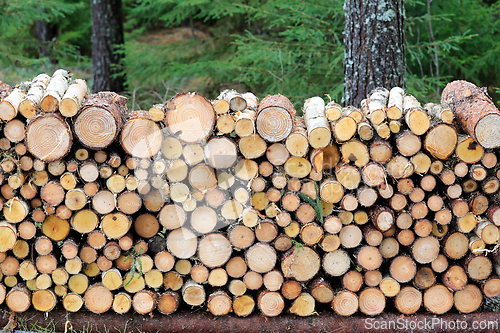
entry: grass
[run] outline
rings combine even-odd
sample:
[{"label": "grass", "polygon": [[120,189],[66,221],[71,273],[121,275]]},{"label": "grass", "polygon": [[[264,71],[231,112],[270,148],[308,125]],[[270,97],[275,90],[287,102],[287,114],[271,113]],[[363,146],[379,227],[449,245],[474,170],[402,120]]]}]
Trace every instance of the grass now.
[{"label": "grass", "polygon": [[32,318],[24,316],[17,316],[17,326],[12,331],[18,330],[16,331],[43,333],[113,333],[119,333],[142,332],[136,329],[131,331],[128,326],[130,320],[126,321],[123,327],[114,327],[110,329],[104,324],[98,324],[88,323],[80,330],[74,330],[71,323],[66,316],[65,331],[61,332],[56,330],[56,326],[59,322],[52,319],[47,323],[45,320],[43,323],[36,321],[32,321]]}]

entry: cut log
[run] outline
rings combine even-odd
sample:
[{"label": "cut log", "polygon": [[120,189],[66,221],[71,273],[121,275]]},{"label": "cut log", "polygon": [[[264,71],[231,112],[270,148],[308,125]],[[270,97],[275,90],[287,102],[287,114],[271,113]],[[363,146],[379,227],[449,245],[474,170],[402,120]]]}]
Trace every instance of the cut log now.
[{"label": "cut log", "polygon": [[211,103],[204,97],[197,93],[182,93],[176,95],[166,103],[166,109],[165,124],[168,130],[171,134],[176,136],[182,141],[186,143],[197,143],[207,139],[212,133],[216,120],[216,113]]},{"label": "cut log", "polygon": [[185,303],[192,306],[198,306],[202,305],[205,301],[206,296],[205,291],[203,286],[191,280],[186,282],[182,288],[182,296]]},{"label": "cut log", "polygon": [[140,314],[147,314],[152,312],[156,306],[156,302],[157,294],[149,290],[144,290],[136,293],[132,300],[132,305],[135,311]]},{"label": "cut log", "polygon": [[54,215],[49,215],[51,216],[46,217],[42,225],[42,230],[43,234],[54,241],[58,242],[64,240],[68,236],[70,229],[70,224],[65,220],[63,220]]},{"label": "cut log", "polygon": [[374,270],[378,269],[381,265],[383,259],[379,249],[373,246],[363,246],[355,255],[358,263],[362,268],[368,271]]},{"label": "cut log", "polygon": [[390,267],[390,273],[393,278],[400,283],[404,283],[409,281],[415,277],[416,271],[416,265],[414,261],[409,257],[404,255],[400,255],[392,260]]},{"label": "cut log", "polygon": [[197,241],[195,234],[188,229],[184,228],[179,228],[174,230],[168,235],[167,240],[167,247],[170,253],[171,253],[176,257],[180,259],[187,259],[195,254],[198,246]]},{"label": "cut log", "polygon": [[474,312],[479,309],[482,303],[483,299],[483,295],[480,289],[476,285],[470,284],[466,286],[462,290],[455,292],[453,297],[454,301],[454,305],[457,310],[461,313],[470,313]]},{"label": "cut log", "polygon": [[121,145],[126,152],[134,157],[143,158],[149,158],[157,154],[162,147],[163,136],[159,125],[150,119],[146,111],[133,111],[129,116],[121,132],[120,141]]},{"label": "cut log", "polygon": [[59,69],[54,72],[47,86],[41,101],[40,106],[41,110],[45,112],[53,112],[57,111],[62,98],[68,87],[68,81],[72,74],[67,71],[63,69]]},{"label": "cut log", "polygon": [[442,281],[445,286],[449,289],[453,291],[457,291],[463,289],[467,285],[468,279],[467,275],[464,269],[460,266],[456,265],[453,265],[447,269],[442,276]]},{"label": "cut log", "polygon": [[243,111],[236,114],[236,118],[234,126],[234,132],[240,137],[244,137],[255,133],[255,122],[256,112],[253,110],[247,109]]},{"label": "cut log", "polygon": [[367,315],[372,316],[378,315],[383,312],[384,308],[385,308],[386,302],[384,294],[377,288],[367,288],[362,291],[359,295],[359,310],[363,313]]},{"label": "cut log", "polygon": [[332,276],[341,276],[345,274],[348,270],[350,266],[350,259],[348,254],[343,250],[339,249],[328,253],[324,256],[322,265],[325,272]]},{"label": "cut log", "polygon": [[113,294],[107,288],[100,284],[96,284],[88,288],[86,292],[84,297],[85,303],[86,308],[90,311],[98,314],[103,313],[110,309],[113,303]]},{"label": "cut log", "polygon": [[240,317],[246,317],[252,313],[254,309],[255,305],[255,302],[251,296],[247,295],[243,295],[235,298],[233,302],[233,310],[236,315]]},{"label": "cut log", "polygon": [[303,317],[313,315],[315,312],[315,299],[309,294],[307,293],[303,293],[297,297],[294,301],[290,309],[290,313]]},{"label": "cut log", "polygon": [[218,290],[209,295],[207,302],[207,308],[209,312],[216,316],[220,316],[228,314],[232,309],[232,301],[228,294],[222,290]]},{"label": "cut log", "polygon": [[285,305],[283,298],[279,292],[266,291],[264,290],[259,294],[257,302],[259,308],[262,314],[268,317],[273,317],[277,316],[282,313]]},{"label": "cut log", "polygon": [[[420,151],[421,147],[421,141],[419,137],[410,131],[405,131],[397,135],[396,142],[396,146],[398,150],[403,156],[410,157],[414,155]],[[454,151],[454,145],[453,147],[450,154]]]},{"label": "cut log", "polygon": [[409,315],[416,313],[420,308],[422,304],[422,299],[423,301],[422,295],[420,291],[412,287],[407,286],[402,289],[398,294],[395,299],[395,305],[398,310],[399,311],[404,314]]},{"label": "cut log", "polygon": [[327,146],[330,142],[331,138],[331,134],[330,130],[329,125],[324,112],[325,108],[325,104],[322,98],[318,97],[313,97],[306,100],[304,104],[303,116],[307,130],[309,143],[314,148],[323,148]]},{"label": "cut log", "polygon": [[71,117],[75,116],[78,112],[88,91],[87,85],[85,80],[75,79],[68,87],[68,88],[62,97],[61,101],[59,105],[59,110],[62,115],[66,117]]},{"label": "cut log", "polygon": [[435,238],[431,236],[426,236],[428,237],[423,237],[416,240],[413,244],[411,249],[413,257],[418,263],[423,264],[430,263],[436,259],[439,253],[440,246],[439,241]]},{"label": "cut log", "polygon": [[82,297],[76,293],[72,292],[64,296],[62,301],[64,309],[69,312],[77,312],[81,309],[84,304],[84,301]]},{"label": "cut log", "polygon": [[443,314],[449,311],[453,306],[453,294],[444,286],[439,284],[430,288],[424,293],[423,302],[425,308],[430,312],[436,314]]},{"label": "cut log", "polygon": [[278,142],[286,139],[291,132],[296,111],[295,110],[292,103],[283,95],[278,94],[276,95],[269,95],[262,100],[259,105],[257,110],[256,125],[257,132],[268,142]]},{"label": "cut log", "polygon": [[350,316],[357,312],[359,307],[359,303],[358,296],[354,293],[350,291],[341,291],[335,295],[335,297],[332,302],[331,306],[335,313],[342,316]]},{"label": "cut log", "polygon": [[390,119],[397,120],[401,118],[403,113],[403,108],[404,90],[399,87],[395,87],[390,90],[390,91],[388,99],[387,108],[387,117]]},{"label": "cut log", "polygon": [[500,146],[500,142],[498,141],[499,133],[500,113],[491,99],[484,90],[479,88],[470,82],[462,81],[453,81],[446,86],[442,93],[441,102],[449,105],[457,119],[472,137],[476,140],[485,148],[495,148]]},{"label": "cut log", "polygon": [[13,119],[17,116],[19,110],[19,106],[22,101],[26,98],[26,90],[19,87],[13,90],[7,97],[0,101],[0,118],[4,121],[9,121]]},{"label": "cut log", "polygon": [[424,147],[433,157],[444,160],[451,156],[455,150],[456,145],[458,140],[456,129],[451,126],[447,124],[441,123],[434,126],[430,129],[426,135],[424,143]]},{"label": "cut log", "polygon": [[58,160],[66,156],[71,148],[73,139],[71,129],[64,119],[58,114],[51,113],[49,114],[42,114],[37,116],[31,120],[26,129],[26,147],[31,154],[38,159],[45,162],[50,162]]},{"label": "cut log", "polygon": [[300,157],[304,156],[307,152],[309,147],[309,143],[307,137],[307,133],[305,128],[305,124],[303,124],[303,119],[300,117],[296,117],[294,127],[289,135],[286,139],[285,146],[292,156],[296,156]]},{"label": "cut log", "polygon": [[178,308],[180,304],[180,296],[177,292],[171,291],[167,291],[159,296],[157,299],[157,308],[159,312],[165,315],[168,315],[174,313]]},{"label": "cut log", "polygon": [[27,311],[31,304],[31,294],[29,290],[25,286],[18,284],[9,291],[6,296],[5,301],[8,308],[12,311],[17,313],[21,313]]},{"label": "cut log", "polygon": [[379,286],[380,289],[386,297],[393,297],[399,294],[400,290],[400,284],[394,279],[390,277],[385,277],[380,281]]},{"label": "cut log", "polygon": [[219,137],[210,139],[204,149],[204,156],[205,162],[215,169],[227,169],[232,167],[236,163],[237,157],[237,149],[236,145],[233,141],[228,138],[222,137]]},{"label": "cut log", "polygon": [[43,312],[48,312],[52,310],[55,306],[57,302],[57,299],[55,294],[51,290],[45,289],[41,289],[43,290],[37,290],[33,292],[32,297],[32,304],[35,309],[35,310]]},{"label": "cut log", "polygon": [[36,114],[39,109],[40,102],[44,94],[46,88],[50,80],[50,76],[42,73],[35,77],[31,82],[25,98],[19,105],[18,110],[24,117],[28,119],[32,119]]},{"label": "cut log", "polygon": [[[206,164],[201,163],[192,168],[189,174],[189,182],[192,187],[198,190],[203,193],[205,193],[209,191],[217,186],[217,179],[214,170]],[[171,195],[172,199],[174,199],[172,196],[172,187],[171,189]]]},{"label": "cut log", "polygon": [[232,252],[232,248],[230,243],[228,239],[219,233],[213,233],[205,236],[200,240],[198,247],[198,257],[202,263],[206,266],[210,268],[214,268],[219,267],[223,265],[228,261],[230,257]]}]

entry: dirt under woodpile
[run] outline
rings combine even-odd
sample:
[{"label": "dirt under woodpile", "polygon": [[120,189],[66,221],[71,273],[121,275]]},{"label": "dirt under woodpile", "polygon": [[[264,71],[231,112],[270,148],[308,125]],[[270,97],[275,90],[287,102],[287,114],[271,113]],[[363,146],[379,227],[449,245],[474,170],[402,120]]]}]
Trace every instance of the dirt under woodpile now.
[{"label": "dirt under woodpile", "polygon": [[[182,93],[147,110],[127,110],[127,98],[113,92],[88,93],[86,82],[61,69],[50,75],[42,74],[13,88],[0,83],[0,118],[3,122],[0,199],[3,216],[0,226],[0,302],[15,314],[27,311],[82,313],[134,313],[160,318],[178,311],[184,313],[167,317],[180,325],[187,312],[196,317],[198,308],[220,317],[233,312],[237,318],[257,313],[290,320],[288,313],[299,316],[349,316],[360,313],[367,317],[399,313],[424,318],[426,314],[465,313],[497,310],[500,291],[499,267],[500,183],[497,125],[500,113],[483,90],[466,81],[451,82],[443,92],[442,104],[422,103],[400,88],[375,88],[358,107],[345,107],[317,96],[304,100],[301,117],[287,97],[279,94],[258,99],[254,94],[225,90],[212,102],[197,93]],[[312,329],[313,319],[294,324]],[[260,317],[250,316],[248,323],[259,322]]]}]

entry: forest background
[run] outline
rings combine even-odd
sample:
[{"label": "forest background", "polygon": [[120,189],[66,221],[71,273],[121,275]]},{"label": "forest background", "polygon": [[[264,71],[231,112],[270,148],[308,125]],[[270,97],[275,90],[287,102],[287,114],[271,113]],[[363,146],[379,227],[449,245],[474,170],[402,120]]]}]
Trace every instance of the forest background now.
[{"label": "forest background", "polygon": [[[124,56],[116,69],[125,77],[125,94],[130,97],[129,108],[133,110],[147,109],[153,104],[166,101],[178,92],[196,90],[210,99],[215,98],[222,89],[232,88],[242,92],[251,91],[261,98],[268,94],[280,93],[290,98],[298,110],[306,98],[317,95],[341,102],[344,88],[343,47],[344,13],[342,0],[233,0],[122,0],[125,43],[119,50]],[[447,83],[456,79],[464,79],[486,88],[497,104],[500,100],[500,0],[406,0],[405,4],[406,74],[407,91],[424,103],[439,101],[441,92]],[[92,87],[91,6],[89,0],[0,0],[0,81],[15,85],[42,72],[52,73],[57,67],[73,71],[77,77],[86,79]]]}]

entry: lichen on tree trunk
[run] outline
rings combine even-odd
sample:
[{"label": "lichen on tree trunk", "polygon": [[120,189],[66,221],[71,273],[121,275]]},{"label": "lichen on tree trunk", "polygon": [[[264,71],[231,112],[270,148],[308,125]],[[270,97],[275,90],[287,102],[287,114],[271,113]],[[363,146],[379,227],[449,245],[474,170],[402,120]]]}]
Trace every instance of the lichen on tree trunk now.
[{"label": "lichen on tree trunk", "polygon": [[123,57],[123,53],[117,51],[117,46],[125,44],[124,43],[122,4],[121,0],[91,0],[92,18],[92,49],[93,71],[93,91],[111,91],[120,92],[124,90],[124,76],[119,74],[120,70],[118,68],[120,61]]},{"label": "lichen on tree trunk", "polygon": [[405,84],[404,6],[404,0],[382,0],[378,1],[356,0],[345,0],[344,6],[345,18],[344,43],[345,47],[344,64],[344,105],[353,105],[359,107],[360,102],[374,87],[393,87],[398,86],[404,88]]}]

